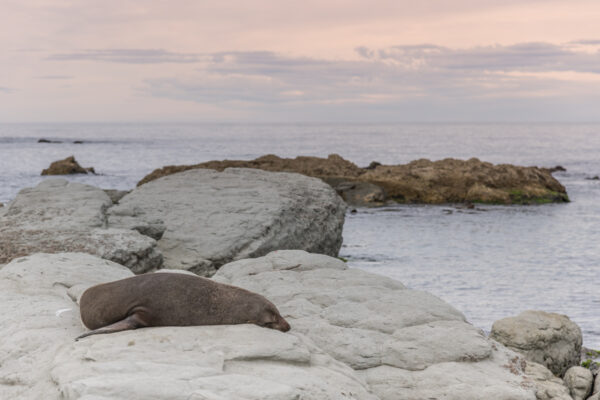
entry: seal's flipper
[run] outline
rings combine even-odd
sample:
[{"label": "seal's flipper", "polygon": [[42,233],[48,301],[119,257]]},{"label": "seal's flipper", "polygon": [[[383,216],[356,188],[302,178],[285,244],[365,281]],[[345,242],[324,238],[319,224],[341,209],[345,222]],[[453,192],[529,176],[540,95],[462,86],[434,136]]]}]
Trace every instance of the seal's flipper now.
[{"label": "seal's flipper", "polygon": [[78,341],[80,339],[91,335],[100,334],[112,333],[127,330],[131,330],[146,326],[144,325],[140,319],[136,314],[133,314],[120,321],[114,323],[101,328],[96,329],[85,333],[77,337],[74,341]]}]

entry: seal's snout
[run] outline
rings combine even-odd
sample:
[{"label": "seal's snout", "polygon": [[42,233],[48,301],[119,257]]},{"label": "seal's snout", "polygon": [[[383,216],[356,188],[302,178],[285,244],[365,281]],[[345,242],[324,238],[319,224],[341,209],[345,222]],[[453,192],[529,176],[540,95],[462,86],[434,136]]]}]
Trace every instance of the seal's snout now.
[{"label": "seal's snout", "polygon": [[283,332],[286,332],[290,330],[290,326],[285,319],[281,318],[280,319],[277,325],[277,329]]}]

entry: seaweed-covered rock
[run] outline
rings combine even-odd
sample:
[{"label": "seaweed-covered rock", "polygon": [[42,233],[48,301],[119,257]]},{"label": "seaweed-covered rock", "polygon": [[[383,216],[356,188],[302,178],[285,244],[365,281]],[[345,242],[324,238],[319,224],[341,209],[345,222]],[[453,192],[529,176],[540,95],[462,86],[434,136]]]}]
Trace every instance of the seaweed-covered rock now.
[{"label": "seaweed-covered rock", "polygon": [[75,159],[73,155],[62,160],[52,162],[50,166],[42,171],[41,175],[59,175],[76,174],[80,174],[95,173],[95,172],[93,167],[85,168],[81,167]]},{"label": "seaweed-covered rock", "polygon": [[138,182],[138,186],[162,176],[190,169],[205,168],[219,170],[229,167],[253,168],[271,171],[294,172],[321,179],[335,188],[338,192],[349,204],[361,206],[377,206],[393,201],[401,203],[426,203],[430,204],[472,202],[479,202],[497,204],[533,204],[568,201],[566,190],[551,174],[550,170],[536,167],[524,167],[505,164],[495,165],[473,158],[466,161],[448,158],[441,161],[417,160],[405,165],[384,165],[374,162],[365,168],[361,168],[337,155],[333,154],[327,158],[309,157],[297,157],[292,160],[269,155],[248,161],[238,160],[213,161],[187,166],[168,166],[154,171]]}]

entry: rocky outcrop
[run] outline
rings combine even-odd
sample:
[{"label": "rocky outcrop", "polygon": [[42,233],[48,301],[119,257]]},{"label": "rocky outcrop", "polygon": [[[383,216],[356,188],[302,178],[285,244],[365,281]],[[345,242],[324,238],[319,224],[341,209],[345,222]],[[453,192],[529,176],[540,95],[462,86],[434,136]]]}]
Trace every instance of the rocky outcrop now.
[{"label": "rocky outcrop", "polygon": [[[361,168],[333,153],[328,158],[308,157],[298,157],[294,159],[284,159],[270,154],[250,161],[230,160],[209,162],[186,166],[168,166],[154,171],[142,179],[137,185],[141,185],[159,177],[190,169],[205,168],[220,171],[229,167],[253,168],[271,171],[295,172],[313,177],[320,178],[335,188],[338,192],[349,204],[363,206],[378,206],[389,202],[438,204],[443,203],[476,202],[498,204],[532,204],[569,201],[566,190],[551,174],[550,170],[536,167],[522,167],[505,164],[495,165],[473,158],[466,161],[448,158],[440,161],[418,160],[405,165],[382,165],[376,162],[365,168]],[[355,193],[348,192],[355,189]]]},{"label": "rocky outcrop", "polygon": [[573,400],[586,400],[591,393],[594,379],[590,370],[579,366],[575,366],[568,369],[564,376],[564,381],[569,390]]},{"label": "rocky outcrop", "polygon": [[212,161],[193,165],[171,166],[166,166],[156,170],[143,178],[138,184],[138,186],[167,175],[192,169],[202,168],[211,169],[218,171],[222,171],[227,168],[251,168],[274,172],[293,172],[313,177],[322,178],[356,178],[363,172],[361,168],[337,155],[333,154],[325,158],[301,156],[291,159],[287,159],[272,155],[266,155],[250,161],[236,160]]},{"label": "rocky outcrop", "polygon": [[113,204],[105,192],[100,189],[91,186],[59,179],[47,179],[34,188],[23,189],[0,216],[0,264],[6,263],[15,258],[38,252],[56,253],[61,252],[87,252],[127,266],[138,273],[159,267],[162,262],[162,257],[156,248],[156,240],[129,229],[111,229],[107,227],[106,209]]},{"label": "rocky outcrop", "polygon": [[85,168],[81,167],[75,159],[73,155],[63,160],[52,162],[50,166],[42,171],[41,175],[59,175],[76,174],[80,174],[95,173],[94,169],[93,167]]},{"label": "rocky outcrop", "polygon": [[[133,229],[143,232],[159,239],[158,246],[164,257],[164,266],[168,268],[185,269],[203,275],[211,276],[219,266],[236,259],[261,256],[277,249],[299,249],[336,256],[342,243],[342,231],[346,205],[329,186],[318,180],[297,174],[268,172],[249,169],[230,168],[220,172],[204,169],[196,169],[167,176],[138,187],[120,200],[118,205],[109,210],[109,226]],[[157,233],[161,237],[153,236],[149,231]]]},{"label": "rocky outcrop", "polygon": [[348,269],[343,262],[330,257],[298,251],[279,251],[254,260],[242,260],[223,266],[216,279],[259,291],[273,301],[293,328],[286,333],[250,325],[149,328],[90,337],[75,343],[74,338],[85,331],[79,317],[77,301],[86,288],[95,284],[131,276],[131,272],[122,266],[85,254],[38,254],[14,260],[0,270],[0,302],[6,306],[0,321],[0,398],[67,400],[100,398],[123,399],[299,399],[316,400],[359,399],[372,400],[405,399],[472,399],[535,400],[538,382],[523,372],[526,364],[521,357],[492,341],[465,321],[461,313],[432,295],[406,288],[399,282],[363,271]]},{"label": "rocky outcrop", "polygon": [[561,376],[572,366],[578,366],[580,362],[582,341],[582,334],[580,328],[565,315],[540,311],[525,311],[517,316],[505,318],[495,322],[492,327],[490,337],[510,348],[524,355],[527,359],[544,365],[556,375]]},{"label": "rocky outcrop", "polygon": [[462,314],[436,297],[424,292],[405,288],[401,283],[388,278],[349,268],[342,261],[324,256],[297,251],[278,251],[257,259],[242,260],[222,266],[213,279],[262,293],[274,302],[292,327],[292,333],[308,338],[327,354],[353,368],[379,399],[426,399],[435,398],[458,399],[535,399],[535,382],[523,373],[521,357],[486,338],[483,333],[466,322]]},{"label": "rocky outcrop", "polygon": [[568,201],[565,188],[547,172],[535,167],[522,167],[505,164],[495,165],[473,158],[466,161],[453,159],[446,159],[434,162],[423,159],[404,165],[390,166],[381,165],[360,176],[360,180],[371,182],[384,188],[389,197],[399,202],[415,203],[433,203],[473,202],[511,204],[542,203]]}]

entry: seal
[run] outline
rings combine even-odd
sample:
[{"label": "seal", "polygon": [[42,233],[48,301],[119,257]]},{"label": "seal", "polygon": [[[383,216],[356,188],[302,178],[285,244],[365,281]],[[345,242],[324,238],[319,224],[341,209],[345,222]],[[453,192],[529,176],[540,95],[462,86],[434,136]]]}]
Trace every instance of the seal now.
[{"label": "seal", "polygon": [[253,323],[259,326],[287,332],[291,327],[280,314],[275,305],[259,294],[234,286],[218,283],[209,279],[180,273],[151,273],[93,286],[85,291],[80,298],[80,310],[82,322],[91,330],[79,336],[76,340],[92,335],[110,333],[146,327],[212,325]]}]

